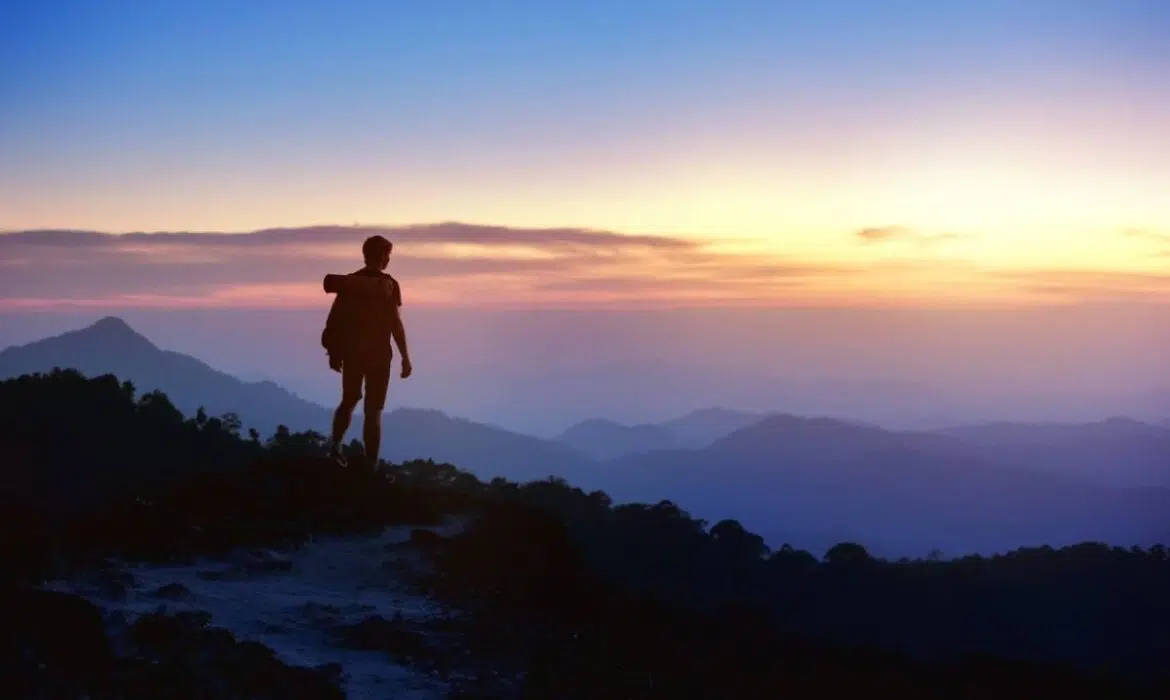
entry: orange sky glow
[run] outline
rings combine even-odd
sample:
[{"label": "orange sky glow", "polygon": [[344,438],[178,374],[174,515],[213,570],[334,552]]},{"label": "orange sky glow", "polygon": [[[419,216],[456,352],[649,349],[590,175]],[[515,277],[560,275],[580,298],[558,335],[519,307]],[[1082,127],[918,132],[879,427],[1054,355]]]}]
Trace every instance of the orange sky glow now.
[{"label": "orange sky glow", "polygon": [[1034,239],[1015,257],[1008,242],[974,234],[928,233],[906,227],[871,227],[840,236],[822,248],[786,252],[774,239],[742,237],[732,242],[686,236],[638,236],[574,229],[576,238],[558,240],[558,230],[443,225],[381,229],[340,227],[295,230],[291,233],[113,235],[86,233],[59,240],[42,231],[0,237],[0,267],[5,268],[0,309],[31,311],[65,308],[316,308],[328,302],[319,283],[323,274],[359,268],[359,240],[376,230],[397,241],[391,269],[402,280],[408,305],[505,308],[596,307],[600,308],[822,306],[1013,306],[1107,300],[1170,301],[1170,273],[1165,266],[1170,239],[1157,232],[1125,229],[1072,238],[1048,252]]}]

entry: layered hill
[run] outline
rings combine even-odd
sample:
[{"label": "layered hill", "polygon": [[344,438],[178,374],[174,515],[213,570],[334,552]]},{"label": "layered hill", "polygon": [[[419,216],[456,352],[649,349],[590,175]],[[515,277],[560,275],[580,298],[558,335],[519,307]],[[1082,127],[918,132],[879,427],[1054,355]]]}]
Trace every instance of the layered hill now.
[{"label": "layered hill", "polygon": [[28,373],[47,372],[55,367],[78,370],[88,376],[111,374],[132,382],[140,393],[162,390],[184,414],[193,414],[202,406],[210,416],[233,412],[242,418],[245,426],[255,428],[265,435],[281,424],[302,428],[323,428],[329,424],[328,409],[297,396],[270,381],[246,382],[214,368],[191,356],[160,348],[117,317],[106,317],[86,327],[23,345],[0,350],[0,378],[13,377]]},{"label": "layered hill", "polygon": [[735,516],[777,546],[797,532],[864,533],[865,546],[891,556],[921,555],[931,550],[999,552],[1023,544],[1059,544],[1088,540],[1115,543],[1151,543],[1170,540],[1170,490],[1159,488],[1125,488],[1100,485],[1073,476],[989,461],[982,450],[950,435],[891,431],[824,418],[772,417],[733,433],[700,450],[668,450],[629,456],[609,462],[603,468],[613,496],[623,499],[667,498],[690,505],[695,514],[712,520]]},{"label": "layered hill", "polygon": [[[47,372],[55,368],[74,369],[89,377],[111,374],[133,383],[139,395],[161,389],[182,413],[193,416],[201,406],[209,416],[236,413],[246,427],[254,427],[267,438],[281,423],[295,431],[312,430],[327,434],[331,422],[332,410],[305,400],[270,381],[248,382],[213,368],[190,355],[162,349],[117,317],[106,317],[89,326],[0,352],[0,378]],[[454,463],[486,480],[496,476],[527,479],[558,475],[581,475],[589,471],[592,460],[561,444],[446,415],[440,411],[405,408],[384,414],[382,459],[398,462],[417,458]],[[356,416],[347,438],[361,438],[361,415]]]},{"label": "layered hill", "polygon": [[716,407],[696,410],[674,419],[655,424],[624,425],[612,420],[601,418],[591,419],[575,424],[554,439],[594,459],[605,460],[658,450],[703,448],[737,430],[747,427],[764,419],[764,414]]},{"label": "layered hill", "polygon": [[1170,487],[1170,424],[1152,424],[1121,417],[1078,424],[994,423],[957,427],[938,432],[962,439],[976,449],[983,458],[1001,464],[1074,475],[1100,483],[1118,485],[1154,485]]}]

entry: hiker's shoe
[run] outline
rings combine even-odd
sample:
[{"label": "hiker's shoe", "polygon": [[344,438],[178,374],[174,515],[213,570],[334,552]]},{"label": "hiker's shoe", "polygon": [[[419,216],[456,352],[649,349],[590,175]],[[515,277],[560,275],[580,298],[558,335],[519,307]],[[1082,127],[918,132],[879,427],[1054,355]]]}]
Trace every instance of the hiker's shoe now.
[{"label": "hiker's shoe", "polygon": [[328,457],[330,459],[342,467],[346,467],[348,463],[346,458],[342,452],[340,446],[335,445],[329,450]]}]

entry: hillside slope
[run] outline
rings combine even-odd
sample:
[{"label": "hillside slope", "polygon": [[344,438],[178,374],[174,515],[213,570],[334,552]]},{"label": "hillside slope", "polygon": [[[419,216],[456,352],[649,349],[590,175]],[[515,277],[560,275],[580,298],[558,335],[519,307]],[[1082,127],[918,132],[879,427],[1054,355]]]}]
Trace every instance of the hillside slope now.
[{"label": "hillside slope", "polygon": [[574,425],[556,437],[556,441],[594,459],[603,460],[649,451],[679,447],[679,441],[673,433],[660,426],[647,424],[627,426],[605,419],[590,419]]},{"label": "hillside slope", "polygon": [[117,317],[106,317],[86,327],[23,345],[10,347],[0,351],[0,379],[29,373],[46,372],[56,367],[79,370],[88,377],[111,374],[132,382],[141,394],[161,389],[184,414],[192,415],[202,405],[210,416],[233,412],[242,418],[246,427],[254,427],[263,434],[271,433],[278,424],[304,429],[327,429],[331,414],[326,408],[303,399],[269,381],[247,382],[213,368],[193,357],[160,348]]},{"label": "hillside slope", "polygon": [[1101,421],[1071,424],[1017,423],[991,423],[963,426],[937,431],[941,434],[957,437],[974,446],[984,458],[1000,464],[1074,475],[1099,483],[1117,485],[1144,485],[1170,487],[1170,425],[1157,425],[1119,417]]},{"label": "hillside slope", "polygon": [[923,433],[902,433],[830,420],[778,416],[734,433],[698,451],[673,450],[632,456],[606,463],[602,468],[615,498],[638,500],[661,497],[691,504],[695,514],[712,520],[734,516],[778,546],[794,533],[830,531],[864,533],[863,545],[888,556],[920,556],[935,548],[945,551],[1003,551],[1019,545],[1064,544],[1087,540],[1124,544],[1170,542],[1170,490],[1157,488],[1129,489],[1096,485],[1070,476],[988,462],[977,449],[952,436]]}]

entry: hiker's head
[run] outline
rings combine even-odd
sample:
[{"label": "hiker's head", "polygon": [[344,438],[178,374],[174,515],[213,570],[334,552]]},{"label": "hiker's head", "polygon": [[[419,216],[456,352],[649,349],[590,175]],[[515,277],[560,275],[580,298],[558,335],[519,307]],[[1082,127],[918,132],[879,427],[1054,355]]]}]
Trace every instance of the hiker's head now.
[{"label": "hiker's head", "polygon": [[387,239],[379,234],[368,238],[363,243],[362,250],[364,261],[367,266],[381,270],[387,267],[392,249],[392,243]]}]

